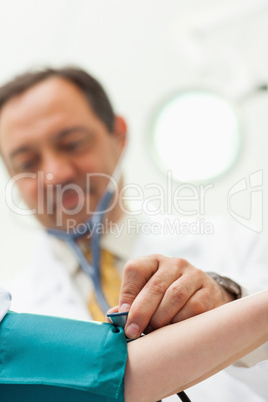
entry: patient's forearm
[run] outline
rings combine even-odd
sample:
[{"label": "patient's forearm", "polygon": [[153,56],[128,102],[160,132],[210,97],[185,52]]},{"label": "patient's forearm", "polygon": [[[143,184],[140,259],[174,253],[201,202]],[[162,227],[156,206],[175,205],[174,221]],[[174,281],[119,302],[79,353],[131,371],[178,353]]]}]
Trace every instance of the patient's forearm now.
[{"label": "patient's forearm", "polygon": [[262,344],[268,341],[268,290],[256,295],[234,302],[177,324],[162,328],[134,342],[128,343],[128,361],[125,376],[125,402],[140,401],[153,401],[158,400],[168,395],[182,390],[219,371],[253,350]]}]

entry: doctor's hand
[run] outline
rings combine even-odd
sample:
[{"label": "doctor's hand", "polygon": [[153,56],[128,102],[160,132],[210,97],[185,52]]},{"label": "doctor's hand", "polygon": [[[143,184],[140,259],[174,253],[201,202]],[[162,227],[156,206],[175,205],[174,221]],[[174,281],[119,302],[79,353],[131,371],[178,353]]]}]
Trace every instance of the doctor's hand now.
[{"label": "doctor's hand", "polygon": [[133,339],[141,335],[142,332],[147,333],[160,327],[186,319],[217,307],[230,301],[234,300],[234,296],[224,289],[203,271],[194,267],[190,263],[183,259],[163,256],[158,254],[134,259],[127,262],[124,268],[119,303],[119,312],[130,311],[125,329],[126,336]]}]

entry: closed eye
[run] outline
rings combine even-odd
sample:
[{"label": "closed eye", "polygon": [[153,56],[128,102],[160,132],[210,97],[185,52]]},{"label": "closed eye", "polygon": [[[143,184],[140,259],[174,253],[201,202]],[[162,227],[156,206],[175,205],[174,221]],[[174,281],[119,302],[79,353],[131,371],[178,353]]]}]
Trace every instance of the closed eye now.
[{"label": "closed eye", "polygon": [[36,157],[23,160],[20,161],[19,158],[13,162],[13,168],[16,173],[29,172],[33,172],[37,170],[38,170],[39,163],[39,159],[37,155]]},{"label": "closed eye", "polygon": [[86,142],[81,140],[79,141],[74,141],[67,143],[63,144],[61,148],[64,150],[68,151],[72,151],[76,150],[81,149],[84,147]]}]

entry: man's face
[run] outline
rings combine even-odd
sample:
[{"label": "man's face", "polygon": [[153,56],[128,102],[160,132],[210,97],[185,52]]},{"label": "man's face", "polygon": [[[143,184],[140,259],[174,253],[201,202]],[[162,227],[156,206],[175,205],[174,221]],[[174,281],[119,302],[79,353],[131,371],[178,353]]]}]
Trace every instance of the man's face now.
[{"label": "man's face", "polygon": [[24,200],[30,209],[35,209],[38,220],[46,227],[62,229],[67,229],[71,218],[76,224],[84,222],[94,211],[101,196],[104,192],[108,183],[108,179],[112,174],[117,163],[125,143],[125,125],[115,124],[114,133],[110,133],[104,124],[95,114],[89,105],[83,93],[73,84],[66,80],[56,77],[52,77],[38,84],[7,102],[0,113],[0,151],[10,174],[14,179]]}]

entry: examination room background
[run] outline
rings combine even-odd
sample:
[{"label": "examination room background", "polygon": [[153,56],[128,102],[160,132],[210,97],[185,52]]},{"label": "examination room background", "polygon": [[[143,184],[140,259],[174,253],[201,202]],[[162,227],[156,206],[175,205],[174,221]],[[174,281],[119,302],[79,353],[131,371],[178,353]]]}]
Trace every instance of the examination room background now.
[{"label": "examination room background", "polygon": [[[239,120],[238,149],[229,167],[224,172],[202,180],[192,182],[198,189],[202,185],[212,184],[213,188],[207,192],[205,210],[202,218],[209,221],[220,215],[236,218],[253,230],[268,235],[267,191],[268,175],[268,92],[266,87],[268,83],[268,0],[97,0],[14,0],[10,1],[0,0],[0,83],[29,68],[42,66],[72,64],[83,67],[100,79],[112,100],[116,111],[126,118],[129,128],[129,138],[124,167],[126,183],[138,183],[142,187],[154,183],[166,186],[167,176],[157,164],[152,151],[154,147],[152,131],[156,117],[156,112],[164,101],[188,88],[207,90],[220,95],[230,103],[236,112]],[[29,256],[38,230],[32,221],[16,215],[8,208],[4,197],[7,180],[6,172],[0,167],[0,242],[1,261],[0,280],[15,274],[22,268],[27,269]],[[231,190],[239,182],[242,188],[233,199],[231,211],[228,202]],[[191,144],[193,148],[198,147],[203,134],[200,129],[198,141]],[[174,142],[178,150],[183,146],[181,139]],[[206,151],[198,164],[206,163]],[[176,188],[182,181],[178,178],[173,184]],[[222,123],[219,119],[217,123],[220,129]],[[214,152],[212,145],[210,151]]]}]

